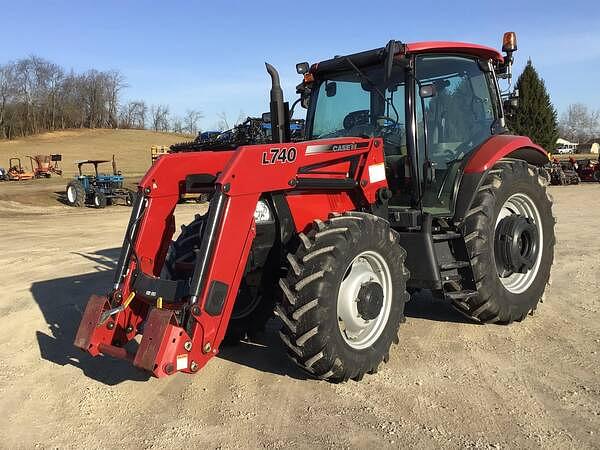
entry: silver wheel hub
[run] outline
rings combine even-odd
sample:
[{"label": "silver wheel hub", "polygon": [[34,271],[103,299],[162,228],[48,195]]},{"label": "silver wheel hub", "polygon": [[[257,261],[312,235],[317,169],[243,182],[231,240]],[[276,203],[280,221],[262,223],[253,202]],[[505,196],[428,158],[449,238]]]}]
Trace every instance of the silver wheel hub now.
[{"label": "silver wheel hub", "polygon": [[76,194],[75,189],[73,186],[69,186],[67,189],[67,197],[69,202],[73,203],[75,202]]},{"label": "silver wheel hub", "polygon": [[512,272],[507,274],[505,270],[497,266],[498,274],[500,280],[505,288],[511,293],[518,294],[525,292],[531,285],[535,279],[539,270],[543,251],[543,230],[541,224],[541,216],[533,200],[527,195],[523,193],[516,193],[509,197],[504,204],[501,209],[496,220],[495,229],[495,236],[497,236],[499,227],[502,226],[503,219],[509,218],[517,216],[526,221],[531,229],[524,238],[530,239],[534,239],[538,242],[523,242],[519,237],[519,244],[523,244],[523,250],[527,246],[537,249],[533,259],[524,272]]},{"label": "silver wheel hub", "polygon": [[381,335],[387,324],[391,309],[392,291],[391,275],[387,263],[379,253],[372,251],[365,251],[356,256],[347,269],[338,293],[337,305],[338,323],[341,334],[347,344],[356,349],[363,349],[373,345]]}]

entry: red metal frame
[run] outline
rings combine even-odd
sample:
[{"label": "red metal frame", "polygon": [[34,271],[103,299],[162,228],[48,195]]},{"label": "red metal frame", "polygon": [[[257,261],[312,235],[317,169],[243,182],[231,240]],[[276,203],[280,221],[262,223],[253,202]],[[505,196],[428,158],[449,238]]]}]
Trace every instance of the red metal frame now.
[{"label": "red metal frame", "polygon": [[[129,307],[117,313],[104,323],[99,323],[101,314],[112,306],[108,297],[91,296],[75,340],[75,345],[95,356],[102,353],[131,360],[135,366],[148,370],[159,378],[178,371],[195,372],[217,353],[225,333],[256,230],[254,211],[260,196],[265,192],[287,191],[288,203],[298,231],[304,230],[315,218],[326,219],[331,212],[343,212],[374,203],[377,190],[388,186],[385,179],[370,180],[368,167],[384,163],[382,139],[338,138],[323,141],[249,146],[226,152],[194,152],[163,155],[159,158],[140,182],[139,187],[147,203],[141,217],[133,246],[140,268],[136,267],[136,258],[130,259],[125,277],[112,295],[112,299],[126,299],[132,291],[132,277],[137,268],[149,276],[159,276],[164,263],[165,255],[175,229],[173,213],[184,187],[187,174],[213,174],[227,199],[222,220],[215,239],[216,244],[206,277],[198,302],[198,310],[191,309],[195,319],[190,334],[176,319],[172,310],[156,308],[142,293],[137,293]],[[303,179],[347,179],[350,164],[349,159],[356,159],[355,190],[331,193],[325,189],[307,192],[295,187]],[[222,313],[214,317],[204,311],[208,288],[214,280],[229,286]],[[295,148],[295,160],[264,165],[264,156],[281,147]],[[142,340],[135,354],[128,354],[122,346],[135,337],[143,324]],[[316,144],[319,150],[307,154],[305,149]],[[300,169],[317,166],[311,173]],[[307,195],[312,200],[307,210]],[[327,171],[317,168],[327,164]]]}]

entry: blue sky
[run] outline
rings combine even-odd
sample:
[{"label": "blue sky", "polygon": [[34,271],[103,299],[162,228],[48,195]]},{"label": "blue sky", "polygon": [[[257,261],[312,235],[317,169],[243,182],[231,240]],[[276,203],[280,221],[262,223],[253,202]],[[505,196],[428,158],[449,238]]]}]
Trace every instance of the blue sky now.
[{"label": "blue sky", "polygon": [[597,1],[540,1],[506,2],[465,1],[365,2],[324,0],[295,2],[247,1],[93,1],[0,1],[0,63],[33,54],[46,58],[68,69],[118,69],[125,75],[129,86],[124,93],[127,99],[143,98],[150,104],[169,104],[173,113],[182,115],[187,108],[201,110],[205,116],[200,124],[203,129],[214,128],[219,112],[225,112],[232,123],[242,111],[247,115],[257,115],[268,109],[269,81],[262,62],[268,61],[280,69],[285,95],[292,101],[295,97],[294,88],[299,79],[295,72],[295,63],[301,61],[314,62],[334,56],[382,46],[391,38],[407,42],[423,40],[459,40],[499,47],[503,31],[517,31],[519,50],[515,55],[517,75],[529,56],[544,79],[559,114],[569,103],[584,102],[594,109],[600,109],[600,6]]}]

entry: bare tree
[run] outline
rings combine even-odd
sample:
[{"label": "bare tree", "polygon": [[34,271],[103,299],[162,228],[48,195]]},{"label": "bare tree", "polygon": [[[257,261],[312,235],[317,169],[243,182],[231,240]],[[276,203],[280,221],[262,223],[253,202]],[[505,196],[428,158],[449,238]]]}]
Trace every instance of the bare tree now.
[{"label": "bare tree", "polygon": [[248,117],[243,110],[240,110],[238,117],[235,124],[236,125],[242,124],[246,119]]},{"label": "bare tree", "polygon": [[172,119],[171,124],[171,130],[176,133],[183,133],[183,121],[181,117],[177,116]]},{"label": "bare tree", "polygon": [[148,108],[143,100],[138,100],[134,101],[131,101],[123,105],[121,108],[119,116],[119,124],[120,128],[131,129],[144,129],[146,126],[146,120],[148,112]]},{"label": "bare tree", "polygon": [[220,131],[224,131],[230,129],[229,122],[228,124],[227,116],[225,112],[220,112],[222,113],[217,113],[217,116],[219,119],[217,123],[217,129]]},{"label": "bare tree", "polygon": [[155,131],[162,131],[166,132],[169,128],[169,109],[168,105],[153,105],[150,109],[150,117],[152,129]]},{"label": "bare tree", "polygon": [[167,131],[171,128],[179,132],[187,131],[196,134],[202,114],[196,110],[189,110],[183,118],[175,118],[170,122],[169,105],[155,105],[149,108],[143,100],[134,100],[121,103],[122,90],[127,87],[124,76],[118,71],[101,71],[92,69],[82,73],[78,73],[72,70],[68,72],[58,65],[37,56],[31,56],[11,62],[0,64],[0,139],[9,139],[30,134],[66,128],[81,128],[116,127],[140,129],[149,127],[157,131]]},{"label": "bare tree", "polygon": [[573,142],[584,142],[600,133],[600,111],[593,111],[585,105],[581,103],[569,104],[567,111],[561,117],[559,127],[561,136]]},{"label": "bare tree", "polygon": [[187,110],[184,119],[184,130],[190,134],[197,134],[198,130],[198,124],[199,120],[203,117],[202,113],[200,111],[192,110]]},{"label": "bare tree", "polygon": [[10,117],[8,117],[10,113],[9,109],[14,100],[16,92],[16,87],[15,68],[13,64],[8,64],[4,66],[0,66],[0,138],[11,138],[11,132],[12,130]]},{"label": "bare tree", "polygon": [[105,74],[106,78],[105,81],[106,105],[108,112],[108,121],[110,127],[118,127],[118,118],[119,96],[122,89],[126,87],[125,78],[119,71],[110,71]]}]

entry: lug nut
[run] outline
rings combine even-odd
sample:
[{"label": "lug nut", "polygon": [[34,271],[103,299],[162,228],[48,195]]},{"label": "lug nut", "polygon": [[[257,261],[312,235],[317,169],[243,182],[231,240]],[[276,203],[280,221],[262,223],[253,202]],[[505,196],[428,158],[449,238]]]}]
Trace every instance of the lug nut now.
[{"label": "lug nut", "polygon": [[207,342],[203,347],[203,352],[205,353],[209,353],[211,350],[211,346],[210,342]]},{"label": "lug nut", "polygon": [[130,324],[126,329],[126,333],[131,333],[133,330],[133,328]]},{"label": "lug nut", "polygon": [[190,365],[190,369],[192,372],[196,372],[199,368],[198,364],[194,361],[192,361]]},{"label": "lug nut", "polygon": [[191,308],[191,313],[196,316],[200,314],[200,308],[196,305]]},{"label": "lug nut", "polygon": [[189,352],[190,350],[191,352],[192,346],[192,342],[190,341],[186,341],[184,344],[184,349]]},{"label": "lug nut", "polygon": [[110,321],[107,323],[107,327],[110,331],[111,330],[114,328],[115,324],[114,322]]}]

